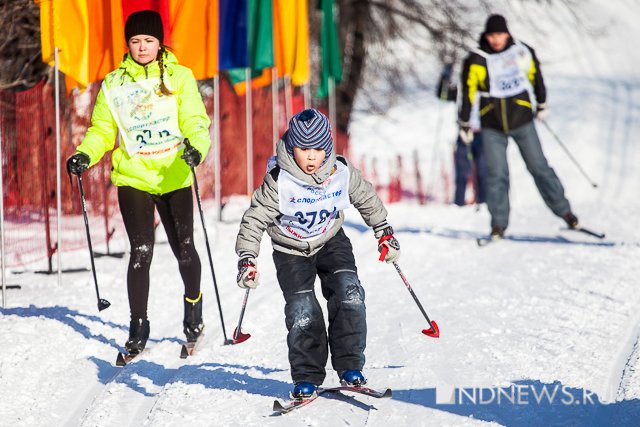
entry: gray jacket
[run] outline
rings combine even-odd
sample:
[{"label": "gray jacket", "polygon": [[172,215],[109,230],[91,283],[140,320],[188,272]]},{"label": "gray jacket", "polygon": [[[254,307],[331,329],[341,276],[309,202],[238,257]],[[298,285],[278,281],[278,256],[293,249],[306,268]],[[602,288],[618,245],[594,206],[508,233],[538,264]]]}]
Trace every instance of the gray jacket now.
[{"label": "gray jacket", "polygon": [[[283,233],[273,221],[280,215],[279,208],[277,173],[267,173],[261,186],[253,193],[250,206],[244,214],[241,221],[235,249],[238,255],[258,257],[262,236],[265,229],[271,238],[274,250],[295,255],[311,256],[321,249],[325,243],[339,231],[344,221],[344,213],[340,212],[332,227],[325,232],[320,238],[310,241],[297,240]],[[339,160],[346,164],[350,173],[349,189],[348,191],[350,203],[358,209],[366,224],[377,229],[386,226],[387,211],[371,184],[363,178],[359,170],[354,167],[341,156]],[[277,165],[295,177],[317,187],[333,173],[337,158],[334,149],[324,164],[314,173],[310,175],[305,173],[297,164],[292,156],[287,151],[284,143],[281,139],[277,144]]]}]

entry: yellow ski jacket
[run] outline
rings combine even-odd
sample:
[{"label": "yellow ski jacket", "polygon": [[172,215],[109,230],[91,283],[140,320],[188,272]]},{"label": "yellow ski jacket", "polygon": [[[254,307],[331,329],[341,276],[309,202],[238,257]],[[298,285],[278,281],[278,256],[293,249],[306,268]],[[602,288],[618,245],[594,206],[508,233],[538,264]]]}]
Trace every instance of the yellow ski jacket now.
[{"label": "yellow ski jacket", "polygon": [[[191,186],[193,179],[190,168],[181,157],[185,148],[179,149],[166,156],[149,158],[135,154],[130,156],[122,141],[112,154],[112,182],[117,186],[129,186],[153,194],[163,194]],[[164,69],[164,80],[176,99],[179,125],[180,131],[201,154],[204,161],[211,144],[209,129],[210,121],[197,86],[196,81],[190,69],[178,64],[177,58],[171,52],[166,52],[163,59]],[[77,151],[87,154],[91,160],[90,167],[98,163],[105,153],[114,149],[118,128],[103,88],[97,97],[92,116],[91,125]],[[160,77],[158,60],[144,66],[136,63],[128,53],[119,67],[105,77],[103,85],[107,90],[130,83]]]}]

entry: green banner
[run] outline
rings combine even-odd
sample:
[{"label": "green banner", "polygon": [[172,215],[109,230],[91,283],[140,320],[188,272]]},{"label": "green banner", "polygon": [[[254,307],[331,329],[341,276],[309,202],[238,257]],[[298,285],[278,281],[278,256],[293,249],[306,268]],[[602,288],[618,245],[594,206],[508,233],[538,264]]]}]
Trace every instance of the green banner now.
[{"label": "green banner", "polygon": [[333,78],[336,85],[342,81],[342,61],[337,28],[334,11],[334,0],[320,0],[320,6],[322,14],[322,24],[320,34],[320,40],[322,60],[321,67],[321,76],[317,96],[321,98],[327,97],[329,93],[329,78]]},{"label": "green banner", "polygon": [[[249,65],[252,77],[256,77],[260,75],[265,68],[274,66],[273,20],[272,0],[249,0],[248,34]],[[245,69],[234,69],[229,71],[229,75],[233,85],[245,80]]]}]

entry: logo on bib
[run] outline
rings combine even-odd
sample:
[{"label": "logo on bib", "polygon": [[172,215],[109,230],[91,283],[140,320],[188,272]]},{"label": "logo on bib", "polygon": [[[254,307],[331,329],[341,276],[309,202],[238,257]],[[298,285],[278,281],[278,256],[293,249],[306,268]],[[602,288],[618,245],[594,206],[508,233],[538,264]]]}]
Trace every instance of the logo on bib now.
[{"label": "logo on bib", "polygon": [[150,118],[153,111],[153,104],[151,101],[151,97],[152,93],[144,88],[138,87],[127,95],[129,105],[131,105],[130,116],[137,120],[146,120]]}]

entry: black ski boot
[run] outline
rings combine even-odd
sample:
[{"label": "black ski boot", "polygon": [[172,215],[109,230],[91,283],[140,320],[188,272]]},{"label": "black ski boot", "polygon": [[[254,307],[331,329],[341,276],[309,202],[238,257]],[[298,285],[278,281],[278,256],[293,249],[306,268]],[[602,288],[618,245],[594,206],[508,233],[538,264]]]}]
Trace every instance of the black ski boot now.
[{"label": "black ski boot", "polygon": [[490,233],[490,239],[493,240],[499,240],[503,238],[504,238],[504,236],[505,228],[499,225],[494,225]]},{"label": "black ski boot", "polygon": [[125,347],[130,354],[135,355],[143,351],[149,336],[150,330],[150,325],[148,320],[139,318],[140,319],[132,319],[130,323],[129,338],[125,344]]},{"label": "black ski boot", "polygon": [[185,295],[184,300],[184,311],[183,330],[188,342],[195,342],[202,333],[204,328],[204,325],[202,317],[202,294],[201,292],[196,300],[189,299]]},{"label": "black ski boot", "polygon": [[567,224],[567,226],[571,229],[578,229],[579,227],[578,219],[570,210],[569,212],[565,213],[562,217]]}]

